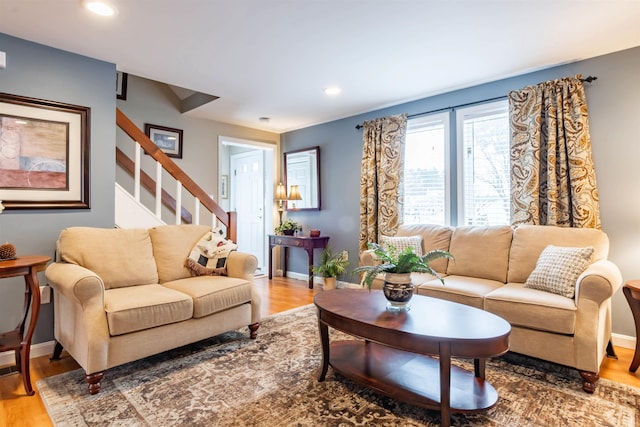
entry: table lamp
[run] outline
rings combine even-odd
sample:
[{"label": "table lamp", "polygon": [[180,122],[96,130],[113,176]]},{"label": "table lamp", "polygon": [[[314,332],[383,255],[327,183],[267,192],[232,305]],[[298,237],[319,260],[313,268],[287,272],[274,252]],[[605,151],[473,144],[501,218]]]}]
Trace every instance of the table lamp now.
[{"label": "table lamp", "polygon": [[302,198],[299,191],[298,185],[292,185],[290,188],[288,200],[289,200],[293,201],[292,208],[293,209],[297,208],[296,207],[295,202],[297,200],[302,200]]},{"label": "table lamp", "polygon": [[276,189],[275,198],[278,202],[278,208],[279,220],[280,220],[279,224],[282,225],[282,218],[284,207],[284,201],[287,200],[286,187],[281,183],[279,183]]}]

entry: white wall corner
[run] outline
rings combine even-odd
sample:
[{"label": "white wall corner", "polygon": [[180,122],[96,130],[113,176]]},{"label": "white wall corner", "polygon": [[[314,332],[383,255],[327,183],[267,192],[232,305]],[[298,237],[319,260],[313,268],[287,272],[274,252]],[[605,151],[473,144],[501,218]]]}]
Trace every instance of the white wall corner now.
[{"label": "white wall corner", "polygon": [[2,51],[0,51],[0,69],[5,69],[6,67],[6,53]]}]

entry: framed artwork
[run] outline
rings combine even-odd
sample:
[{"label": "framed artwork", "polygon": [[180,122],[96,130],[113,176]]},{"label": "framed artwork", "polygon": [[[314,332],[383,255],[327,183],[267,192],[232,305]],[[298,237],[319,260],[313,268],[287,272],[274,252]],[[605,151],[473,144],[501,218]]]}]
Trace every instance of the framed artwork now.
[{"label": "framed artwork", "polygon": [[223,199],[228,199],[229,197],[229,176],[227,175],[221,175],[220,188],[220,198]]},{"label": "framed artwork", "polygon": [[0,199],[6,209],[47,209],[56,208],[89,209],[89,186],[90,108],[22,96],[0,93]]},{"label": "framed artwork", "polygon": [[127,94],[127,86],[128,74],[118,71],[116,73],[116,95],[117,99],[126,100]]},{"label": "framed artwork", "polygon": [[169,157],[178,158],[182,158],[182,148],[183,130],[170,128],[152,124],[145,124],[145,132],[149,139],[153,142]]}]

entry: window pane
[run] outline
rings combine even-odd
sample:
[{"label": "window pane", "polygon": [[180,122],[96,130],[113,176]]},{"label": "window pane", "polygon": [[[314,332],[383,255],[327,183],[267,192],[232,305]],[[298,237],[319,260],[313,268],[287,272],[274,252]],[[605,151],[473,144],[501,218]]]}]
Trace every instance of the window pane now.
[{"label": "window pane", "polygon": [[510,189],[508,105],[506,101],[498,102],[457,110],[458,132],[458,145],[462,176],[460,181],[461,185],[459,225],[510,224]]},{"label": "window pane", "polygon": [[443,225],[447,223],[447,205],[449,198],[447,194],[447,181],[445,164],[446,152],[446,135],[448,135],[448,114],[439,114],[431,116],[412,119],[408,123],[405,147],[404,170],[404,203],[403,222],[407,224],[430,223]]}]

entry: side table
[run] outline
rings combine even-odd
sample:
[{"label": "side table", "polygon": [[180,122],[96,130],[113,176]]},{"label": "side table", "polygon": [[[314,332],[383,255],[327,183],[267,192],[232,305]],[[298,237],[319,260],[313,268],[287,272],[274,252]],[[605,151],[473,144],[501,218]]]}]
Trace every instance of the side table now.
[{"label": "side table", "polygon": [[629,369],[630,372],[635,372],[640,365],[640,280],[631,280],[626,282],[623,288],[623,292],[631,309],[635,323],[636,335],[636,346],[633,359]]},{"label": "side table", "polygon": [[[40,291],[37,273],[44,270],[51,258],[47,256],[28,255],[18,257],[17,259],[0,261],[0,278],[7,278],[24,276],[25,282],[24,312],[22,319],[15,329],[11,331],[0,333],[0,352],[14,350],[17,370],[22,374],[25,393],[30,396],[35,393],[31,385],[30,376],[30,350],[32,337],[35,330],[40,309]],[[28,328],[25,333],[25,325],[30,312]]]},{"label": "side table", "polygon": [[309,263],[309,282],[308,280],[309,289],[313,289],[313,251],[315,248],[319,248],[323,249],[327,247],[329,238],[328,236],[315,237],[301,236],[275,235],[269,235],[269,279],[272,279],[272,268],[273,270],[272,260],[273,248],[276,246],[283,246],[284,248],[285,257],[283,270],[285,275],[287,270],[288,252],[289,247],[305,249],[308,255]]}]

